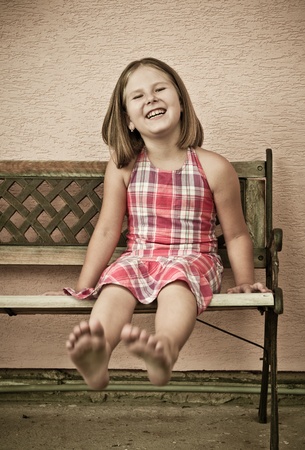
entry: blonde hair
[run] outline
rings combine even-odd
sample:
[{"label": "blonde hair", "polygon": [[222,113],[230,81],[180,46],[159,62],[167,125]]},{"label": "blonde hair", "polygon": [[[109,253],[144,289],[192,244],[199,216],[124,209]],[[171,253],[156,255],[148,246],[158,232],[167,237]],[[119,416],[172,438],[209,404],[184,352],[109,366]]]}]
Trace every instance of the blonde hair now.
[{"label": "blonde hair", "polygon": [[124,70],[119,78],[112,94],[109,106],[104,119],[102,129],[102,136],[104,141],[114,152],[115,159],[118,169],[127,166],[141,151],[144,145],[144,141],[138,131],[131,132],[128,127],[127,114],[125,102],[125,89],[130,76],[141,66],[149,66],[167,74],[177,91],[182,106],[180,135],[177,144],[179,148],[184,148],[201,146],[203,142],[203,130],[200,122],[196,115],[195,111],[185,85],[177,72],[165,63],[155,58],[145,58],[131,62]]}]

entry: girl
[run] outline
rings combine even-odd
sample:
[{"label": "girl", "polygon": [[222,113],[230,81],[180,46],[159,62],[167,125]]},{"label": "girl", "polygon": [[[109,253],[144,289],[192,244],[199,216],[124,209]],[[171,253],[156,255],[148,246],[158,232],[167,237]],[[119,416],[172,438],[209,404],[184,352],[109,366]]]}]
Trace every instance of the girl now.
[{"label": "girl", "polygon": [[[223,267],[217,252],[217,241],[215,235],[215,218],[217,213],[224,235],[236,285],[230,292],[267,291],[264,286],[254,281],[252,245],[242,212],[238,178],[231,164],[218,154],[202,149],[203,131],[183,82],[175,71],[166,64],[153,58],[146,58],[127,65],[115,87],[103,125],[103,139],[110,146],[111,156],[105,175],[103,205],[96,227],[89,244],[84,264],[75,290],[67,288],[65,292],[80,299],[91,297],[97,298],[89,322],[81,322],[70,335],[66,345],[69,355],[86,382],[92,389],[104,389],[109,382],[108,365],[111,353],[122,339],[130,352],[144,360],[150,381],[157,385],[164,385],[170,380],[173,367],[183,346],[192,332],[197,316],[206,309],[214,293],[219,292]],[[150,334],[130,324],[137,301],[148,303],[158,299],[158,307],[155,319],[155,334]],[[128,237],[127,251],[112,265],[106,267],[119,239],[125,213],[128,217]]]}]

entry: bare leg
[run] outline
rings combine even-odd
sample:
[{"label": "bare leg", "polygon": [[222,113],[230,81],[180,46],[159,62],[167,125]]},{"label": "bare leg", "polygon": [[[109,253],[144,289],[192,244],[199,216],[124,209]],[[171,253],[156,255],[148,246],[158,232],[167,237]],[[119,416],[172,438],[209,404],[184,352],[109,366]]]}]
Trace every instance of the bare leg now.
[{"label": "bare leg", "polygon": [[89,322],[82,321],[79,325],[74,328],[67,341],[66,346],[70,357],[80,374],[82,375],[88,386],[94,389],[104,389],[108,384],[109,380],[108,365],[112,352],[119,342],[122,329],[125,324],[131,321],[132,315],[136,304],[136,300],[128,290],[119,286],[113,285],[107,285],[103,289],[93,308]]},{"label": "bare leg", "polygon": [[165,385],[170,379],[174,365],[178,358],[180,351],[192,332],[196,321],[197,309],[195,298],[186,283],[177,281],[163,288],[158,297],[158,309],[156,315],[156,333],[152,336],[143,330],[128,324],[123,328],[121,336],[131,353],[141,358],[145,361],[149,379],[154,385]]}]

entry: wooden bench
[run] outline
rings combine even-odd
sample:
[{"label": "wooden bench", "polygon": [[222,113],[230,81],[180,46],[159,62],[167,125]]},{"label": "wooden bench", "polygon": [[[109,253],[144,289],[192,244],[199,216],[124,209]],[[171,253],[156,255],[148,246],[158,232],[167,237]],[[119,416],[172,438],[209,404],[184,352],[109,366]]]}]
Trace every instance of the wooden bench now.
[{"label": "wooden bench", "polygon": [[[46,162],[14,161],[0,161],[0,265],[53,265],[58,266],[73,265],[82,266],[87,244],[94,228],[100,208],[103,191],[103,179],[106,166],[105,162],[82,162],[50,161]],[[265,318],[263,345],[263,361],[259,416],[260,422],[265,423],[267,419],[267,399],[269,382],[271,390],[271,419],[270,448],[279,449],[277,382],[277,329],[278,315],[283,312],[283,303],[282,292],[278,285],[279,260],[277,255],[282,246],[282,229],[273,229],[272,220],[272,150],[267,148],[265,160],[245,161],[232,163],[239,177],[244,215],[254,244],[254,265],[257,270],[262,268],[267,286],[274,292],[263,294],[216,294],[207,311],[243,309],[257,309]],[[80,301],[67,296],[49,296],[1,295],[0,300],[0,312],[13,316],[19,314],[88,314],[93,304],[92,300]],[[230,267],[221,230],[218,230],[219,252],[226,267]],[[125,232],[124,229],[112,260],[116,259],[125,249]],[[155,304],[146,306],[138,305],[136,313],[150,313],[155,311]]]}]

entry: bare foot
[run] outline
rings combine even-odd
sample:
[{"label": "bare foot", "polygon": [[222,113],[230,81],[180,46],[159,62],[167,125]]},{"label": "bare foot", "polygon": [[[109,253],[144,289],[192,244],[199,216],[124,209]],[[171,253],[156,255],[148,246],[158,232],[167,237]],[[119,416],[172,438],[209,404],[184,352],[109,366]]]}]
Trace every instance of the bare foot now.
[{"label": "bare foot", "polygon": [[161,386],[167,384],[171,377],[173,366],[178,356],[178,352],[172,351],[172,347],[169,340],[165,337],[163,338],[148,334],[145,330],[142,330],[127,323],[122,330],[121,337],[124,342],[131,353],[138,357],[142,358],[145,362],[150,381],[155,385]]},{"label": "bare foot", "polygon": [[103,328],[99,321],[91,318],[89,322],[82,321],[79,325],[75,327],[66,343],[66,347],[71,358],[77,369],[82,376],[89,387],[96,390],[105,388],[108,384],[109,380],[108,368],[108,364],[110,356],[110,349],[105,337]]}]

